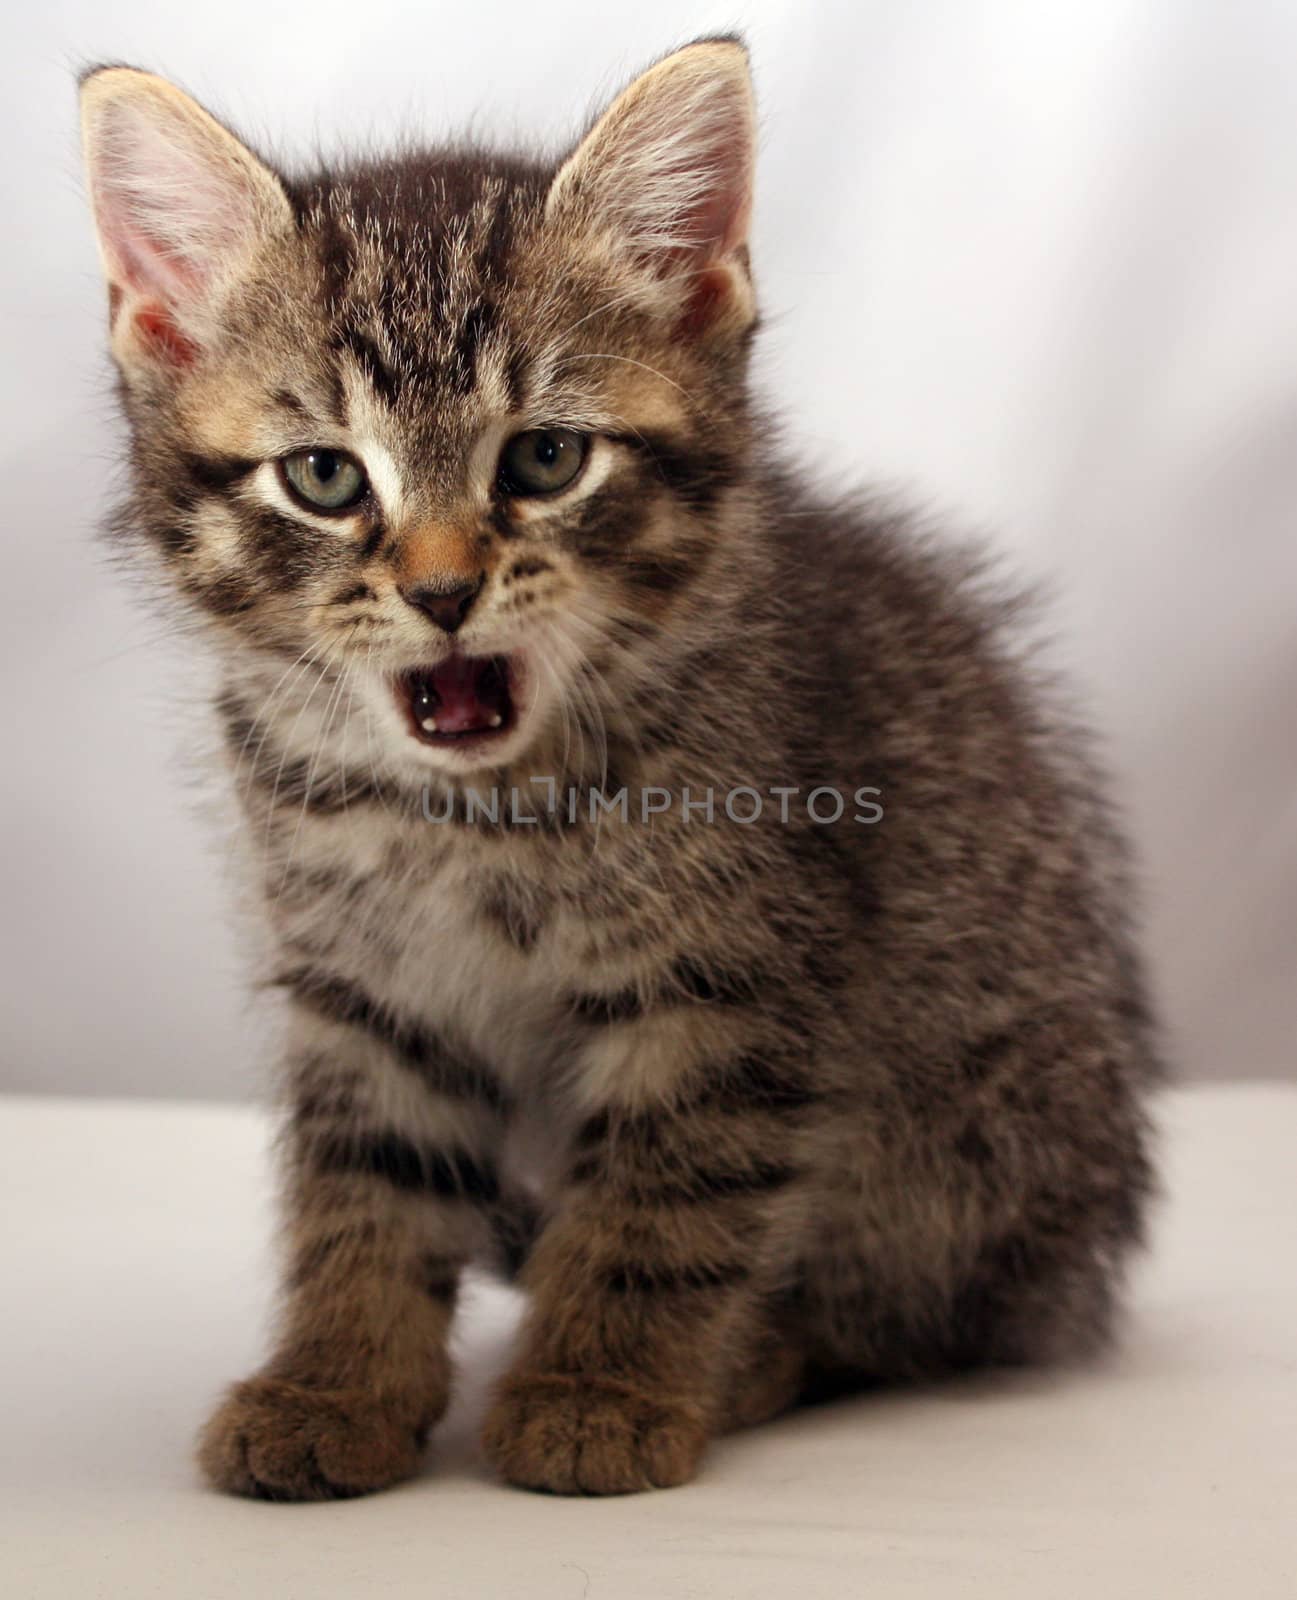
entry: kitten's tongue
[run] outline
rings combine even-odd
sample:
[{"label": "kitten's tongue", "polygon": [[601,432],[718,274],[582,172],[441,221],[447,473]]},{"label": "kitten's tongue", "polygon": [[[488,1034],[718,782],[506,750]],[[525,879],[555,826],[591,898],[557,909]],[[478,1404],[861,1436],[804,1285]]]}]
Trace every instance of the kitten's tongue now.
[{"label": "kitten's tongue", "polygon": [[426,728],[426,718],[435,720],[435,733],[447,735],[499,728],[508,711],[508,688],[500,661],[496,658],[453,656],[435,667],[421,670],[412,676],[411,693],[415,720]]},{"label": "kitten's tongue", "polygon": [[433,671],[429,680],[439,699],[436,716],[439,731],[450,733],[468,730],[486,724],[486,712],[476,690],[481,663],[467,658],[452,658]]}]

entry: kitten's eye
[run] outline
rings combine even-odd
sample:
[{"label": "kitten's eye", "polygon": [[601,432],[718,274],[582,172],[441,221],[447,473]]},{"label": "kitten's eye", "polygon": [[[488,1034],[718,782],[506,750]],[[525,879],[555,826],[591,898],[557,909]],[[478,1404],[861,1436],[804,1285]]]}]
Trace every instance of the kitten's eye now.
[{"label": "kitten's eye", "polygon": [[504,447],[499,463],[499,480],[504,492],[515,497],[551,493],[567,486],[574,481],[584,462],[588,451],[588,437],[571,429],[556,428],[528,430],[513,437]]},{"label": "kitten's eye", "polygon": [[296,453],[282,459],[280,465],[282,477],[293,496],[312,510],[339,511],[350,507],[360,500],[368,486],[364,470],[349,456],[331,449],[317,448]]}]

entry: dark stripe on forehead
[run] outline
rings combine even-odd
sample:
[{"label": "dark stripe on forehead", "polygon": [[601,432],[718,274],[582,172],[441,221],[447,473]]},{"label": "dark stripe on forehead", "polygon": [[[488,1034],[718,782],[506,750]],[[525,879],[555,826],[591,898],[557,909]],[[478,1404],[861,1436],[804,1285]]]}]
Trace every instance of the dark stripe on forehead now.
[{"label": "dark stripe on forehead", "polygon": [[347,296],[354,267],[354,243],[349,233],[334,214],[326,213],[322,220],[319,236],[319,259],[327,308],[332,315],[337,312]]},{"label": "dark stripe on forehead", "polygon": [[328,391],[327,408],[329,417],[341,427],[349,427],[349,416],[345,384],[336,364],[326,362],[324,375]]},{"label": "dark stripe on forehead", "polygon": [[484,241],[476,259],[477,270],[485,283],[498,283],[505,275],[514,235],[514,216],[506,195],[501,194],[497,200]]},{"label": "dark stripe on forehead", "polygon": [[389,271],[380,282],[373,303],[373,308],[377,321],[390,345],[398,342],[400,337],[400,308],[401,302],[400,283],[395,272]]},{"label": "dark stripe on forehead", "polygon": [[519,348],[513,348],[510,353],[506,366],[506,381],[510,405],[515,412],[525,410],[528,396],[528,363],[524,352]]},{"label": "dark stripe on forehead", "polygon": [[492,334],[498,324],[499,317],[497,308],[492,301],[484,299],[474,304],[466,314],[456,339],[454,355],[451,364],[451,382],[459,394],[466,396],[472,392],[477,380],[477,367],[483,342]]},{"label": "dark stripe on forehead", "polygon": [[281,409],[291,412],[295,416],[305,419],[310,419],[311,413],[305,403],[295,394],[285,388],[277,388],[271,395],[271,401]]},{"label": "dark stripe on forehead", "polygon": [[335,347],[350,352],[375,393],[389,406],[395,404],[400,394],[400,377],[384,360],[372,338],[353,325],[340,330],[335,339]]}]

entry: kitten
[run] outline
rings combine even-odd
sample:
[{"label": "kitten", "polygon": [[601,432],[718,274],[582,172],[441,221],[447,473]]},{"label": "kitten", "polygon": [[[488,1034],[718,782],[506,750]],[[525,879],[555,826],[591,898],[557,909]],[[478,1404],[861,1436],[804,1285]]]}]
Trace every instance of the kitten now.
[{"label": "kitten", "polygon": [[781,464],[746,379],[755,314],[747,247],[754,120],[745,49],[722,37],[688,45],[637,78],[560,164],[454,147],[285,178],[162,79],[114,66],[83,81],[85,147],[131,441],[133,493],[119,524],[210,637],[213,693],[260,877],[289,1030],[284,1055],[286,1264],[279,1338],[263,1371],[233,1389],[204,1431],[200,1460],[221,1488],[280,1500],[372,1491],[414,1472],[452,1385],[446,1340],[462,1267],[481,1258],[519,1269],[531,1301],[517,1353],[484,1424],[486,1456],[508,1482],[557,1492],[614,1493],[687,1481],[712,1437],[844,1384],[1075,1356],[1103,1338],[1150,1184],[1142,1101],[1157,1064],[1128,918],[1123,853],[1078,737],[1023,664],[974,559],[939,549],[891,508],[824,501]]}]

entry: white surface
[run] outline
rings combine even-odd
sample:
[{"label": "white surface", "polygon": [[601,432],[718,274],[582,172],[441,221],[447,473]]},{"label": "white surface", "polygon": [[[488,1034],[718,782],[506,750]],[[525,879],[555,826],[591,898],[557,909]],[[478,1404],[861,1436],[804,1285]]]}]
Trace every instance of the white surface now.
[{"label": "white surface", "polygon": [[77,169],[72,72],[86,60],[121,59],[169,72],[248,132],[293,157],[410,127],[434,138],[475,118],[480,132],[569,137],[593,100],[676,41],[739,23],[751,38],[764,126],[753,259],[769,323],[765,366],[799,442],[834,486],[872,475],[903,481],[987,527],[1027,572],[1057,579],[1060,629],[1122,770],[1151,884],[1151,940],[1185,1072],[1204,1077],[1288,1070],[1297,1022],[1297,627],[1297,449],[1297,6],[1272,0],[658,0],[647,6],[501,0],[413,5],[407,0],[190,0],[45,0],[7,31],[0,122],[9,249],[0,252],[0,455],[5,479],[5,615],[0,647],[0,901],[9,913],[0,940],[0,1085],[216,1097],[246,1093],[259,1074],[223,897],[219,838],[189,807],[185,705],[204,685],[177,671],[161,625],[128,609],[124,584],[95,556],[91,536],[121,456],[107,395],[103,294]]},{"label": "white surface", "polygon": [[0,1325],[0,1593],[18,1600],[351,1600],[367,1596],[510,1600],[842,1600],[859,1595],[1042,1600],[1289,1600],[1297,1590],[1297,1181],[1297,1089],[1252,1086],[1176,1093],[1163,1107],[1168,1198],[1136,1281],[1130,1325],[1120,1351],[1085,1372],[1000,1377],[828,1406],[717,1445],[695,1486],[616,1501],[565,1501],[497,1487],[478,1464],[472,1427],[484,1382],[503,1357],[514,1300],[505,1290],[475,1289],[461,1330],[467,1395],[436,1442],[423,1478],[375,1498],[326,1506],[277,1506],[223,1499],[199,1487],[190,1464],[191,1435],[219,1386],[252,1366],[267,1298],[265,1123],[251,1110],[0,1098],[0,1275],[7,1309]]}]

